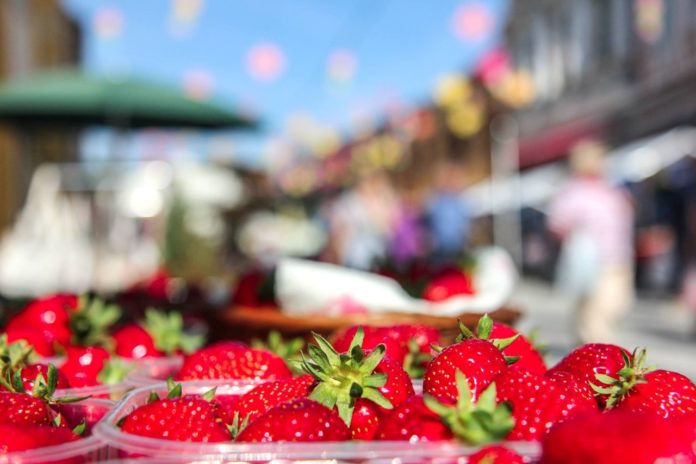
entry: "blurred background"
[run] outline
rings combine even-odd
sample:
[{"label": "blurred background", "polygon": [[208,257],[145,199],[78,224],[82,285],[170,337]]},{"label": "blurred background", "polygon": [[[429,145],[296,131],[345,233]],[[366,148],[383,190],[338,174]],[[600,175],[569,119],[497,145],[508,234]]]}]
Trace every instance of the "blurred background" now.
[{"label": "blurred background", "polygon": [[647,345],[662,366],[696,375],[696,246],[696,3],[689,0],[551,0],[333,1],[111,0],[0,0],[0,291],[5,301],[58,291],[128,294],[136,288],[179,303],[191,297],[201,304],[224,307],[231,301],[247,303],[239,282],[264,282],[280,259],[291,255],[394,276],[469,259],[484,246],[504,250],[520,276],[508,303],[524,312],[523,328],[537,327],[555,357],[580,340],[616,340],[630,347]]}]

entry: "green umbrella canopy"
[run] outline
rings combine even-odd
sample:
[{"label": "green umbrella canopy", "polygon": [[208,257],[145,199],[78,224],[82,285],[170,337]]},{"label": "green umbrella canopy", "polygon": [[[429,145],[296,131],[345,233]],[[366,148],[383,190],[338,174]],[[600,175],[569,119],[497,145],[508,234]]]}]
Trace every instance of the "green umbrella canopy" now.
[{"label": "green umbrella canopy", "polygon": [[106,125],[127,128],[164,127],[230,128],[255,126],[254,121],[231,110],[210,102],[199,101],[187,97],[175,89],[132,78],[119,79],[93,76],[72,70],[45,73],[11,81],[0,86],[0,119],[20,124],[38,123],[74,125],[78,126],[95,125]]}]

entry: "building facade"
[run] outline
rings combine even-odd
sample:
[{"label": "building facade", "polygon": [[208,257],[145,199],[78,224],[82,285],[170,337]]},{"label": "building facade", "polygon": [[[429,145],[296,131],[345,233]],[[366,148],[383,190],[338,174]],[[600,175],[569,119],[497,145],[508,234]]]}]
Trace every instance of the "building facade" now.
[{"label": "building facade", "polygon": [[533,103],[518,112],[520,127],[520,163],[523,168],[547,162],[563,156],[574,142],[585,136],[605,137],[610,143],[619,144],[678,125],[696,123],[696,3],[691,0],[516,0],[512,2],[507,35],[507,46],[513,65],[531,76],[535,97]]},{"label": "building facade", "polygon": [[[75,66],[80,60],[80,32],[76,22],[64,13],[60,0],[0,0],[0,80],[15,79],[38,71],[67,66]],[[77,152],[77,133],[58,128],[19,128],[3,123],[0,127],[0,231],[11,224],[23,202],[31,175],[38,164],[45,161],[61,161],[75,159]]]}]

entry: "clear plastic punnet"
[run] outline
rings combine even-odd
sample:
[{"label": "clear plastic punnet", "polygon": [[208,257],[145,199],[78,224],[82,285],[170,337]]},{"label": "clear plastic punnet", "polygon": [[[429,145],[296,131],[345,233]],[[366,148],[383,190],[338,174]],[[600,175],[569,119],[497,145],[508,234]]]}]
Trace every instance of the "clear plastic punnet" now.
[{"label": "clear plastic punnet", "polygon": [[99,385],[87,387],[60,389],[56,390],[53,396],[54,398],[71,397],[88,397],[98,399],[108,400],[113,402],[121,400],[133,386],[129,383],[125,381],[114,385]]},{"label": "clear plastic punnet", "polygon": [[179,356],[171,356],[173,357],[151,358],[146,358],[139,361],[138,366],[126,377],[126,382],[130,385],[135,387],[155,385],[167,380],[170,376],[176,378],[179,371],[183,363],[183,357]]},{"label": "clear plastic punnet", "polygon": [[25,464],[79,464],[106,460],[112,457],[106,446],[92,434],[93,428],[114,406],[114,402],[101,399],[87,399],[79,402],[61,404],[55,407],[62,415],[70,427],[75,427],[84,419],[87,425],[86,437],[74,442],[23,451],[0,454],[0,463]]},{"label": "clear plastic punnet", "polygon": [[[465,463],[467,457],[478,449],[452,441],[442,442],[362,442],[356,441],[342,442],[250,444],[246,443],[191,443],[136,436],[122,432],[118,425],[120,420],[138,407],[146,404],[151,391],[155,391],[162,396],[166,394],[166,384],[136,388],[108,414],[95,428],[95,436],[109,445],[113,454],[122,459],[141,457],[153,458],[160,462],[245,462],[292,461],[331,462],[342,461],[356,463],[421,463],[428,464]],[[225,381],[182,382],[183,394],[201,394],[217,386],[217,395],[240,395],[251,389],[254,385]],[[511,442],[505,444],[533,462],[540,455],[538,443]]]}]

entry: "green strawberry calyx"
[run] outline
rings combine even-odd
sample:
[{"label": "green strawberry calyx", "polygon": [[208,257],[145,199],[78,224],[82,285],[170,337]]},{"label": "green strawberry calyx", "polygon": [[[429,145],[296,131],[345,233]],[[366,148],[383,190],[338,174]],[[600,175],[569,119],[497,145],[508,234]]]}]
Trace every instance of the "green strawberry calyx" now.
[{"label": "green strawberry calyx", "polygon": [[267,350],[276,354],[285,360],[287,365],[295,374],[299,374],[303,373],[301,355],[302,351],[305,347],[305,340],[299,337],[293,338],[286,342],[278,331],[274,330],[269,332],[267,340],[253,339],[250,344],[254,348]]},{"label": "green strawberry calyx", "polygon": [[[405,357],[403,365],[404,369],[412,379],[422,379],[424,376],[426,364],[434,357],[429,353],[425,353],[421,351],[419,346],[415,339],[410,339],[408,343],[408,352]],[[442,349],[436,350],[438,353]]]},{"label": "green strawberry calyx", "polygon": [[28,392],[25,389],[22,374],[22,367],[12,372],[8,370],[0,381],[0,384],[7,390],[14,393],[27,393],[36,398],[42,399],[48,403],[70,403],[84,400],[91,396],[73,397],[64,397],[54,398],[53,396],[57,388],[58,376],[58,371],[54,364],[48,364],[46,376],[41,373],[34,379],[32,390]]},{"label": "green strawberry calyx", "polygon": [[101,385],[115,385],[123,382],[128,374],[135,368],[135,364],[118,357],[110,357],[105,363],[98,375],[97,379]]},{"label": "green strawberry calyx", "polygon": [[150,308],[145,311],[145,319],[142,324],[143,327],[153,339],[154,345],[157,350],[167,355],[173,355],[180,351],[186,354],[194,352],[204,344],[204,336],[188,334],[184,331],[184,326],[183,319],[180,313],[176,312],[167,313]]},{"label": "green strawberry calyx", "polygon": [[365,398],[386,409],[392,409],[393,405],[379,390],[387,382],[387,375],[373,372],[385,356],[386,348],[384,344],[378,345],[366,355],[362,347],[364,332],[361,326],[357,331],[352,341],[348,352],[339,354],[327,340],[315,333],[313,335],[318,345],[309,344],[308,349],[308,358],[303,353],[301,365],[304,371],[314,377],[319,382],[308,398],[323,404],[331,409],[336,408],[339,415],[349,427],[356,402],[359,398]]},{"label": "green strawberry calyx", "polygon": [[[461,320],[458,320],[458,326],[460,333],[456,340],[458,342],[465,340],[477,339],[490,341],[492,344],[502,352],[519,338],[521,334],[517,334],[511,337],[500,339],[489,339],[493,328],[493,321],[488,314],[484,314],[478,321],[475,333],[470,330]],[[508,365],[513,364],[519,360],[519,356],[503,356]]]},{"label": "green strawberry calyx", "polygon": [[470,445],[480,445],[503,440],[513,428],[515,421],[507,404],[496,404],[496,386],[493,381],[481,394],[476,402],[474,402],[467,380],[461,371],[456,371],[456,381],[458,396],[456,404],[452,405],[442,403],[432,396],[426,394],[423,400],[429,409],[441,417],[444,422],[458,439]]},{"label": "green strawberry calyx", "polygon": [[621,400],[631,392],[636,385],[647,383],[646,374],[655,370],[655,366],[645,366],[647,355],[646,348],[635,348],[631,356],[622,350],[621,353],[625,366],[616,372],[616,377],[604,374],[594,374],[598,384],[589,383],[596,396],[604,395],[608,395],[606,402],[606,409],[611,409],[621,402]]},{"label": "green strawberry calyx", "polygon": [[8,379],[8,374],[12,375],[17,370],[32,364],[37,358],[32,346],[28,344],[25,340],[20,340],[10,343],[8,342],[6,333],[0,336],[0,383],[2,383],[2,379]]},{"label": "green strawberry calyx", "polygon": [[101,346],[110,349],[113,342],[109,334],[111,327],[120,319],[122,312],[119,306],[107,303],[99,298],[91,298],[84,295],[79,298],[77,308],[70,315],[70,329],[72,333],[72,343],[78,346]]}]

